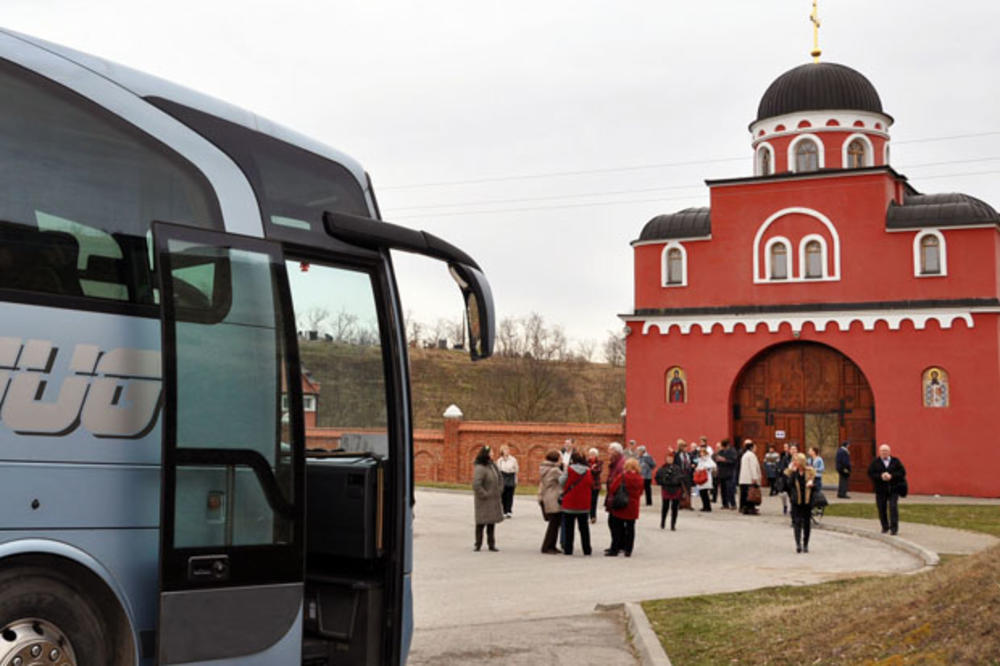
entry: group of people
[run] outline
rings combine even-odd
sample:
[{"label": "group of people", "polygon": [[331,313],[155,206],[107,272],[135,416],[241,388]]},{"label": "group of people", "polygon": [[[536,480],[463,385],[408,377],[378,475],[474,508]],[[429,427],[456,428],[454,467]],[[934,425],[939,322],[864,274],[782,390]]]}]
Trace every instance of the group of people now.
[{"label": "group of people", "polygon": [[[627,448],[616,442],[608,444],[608,469],[603,478],[610,544],[603,554],[631,556],[635,543],[635,526],[643,493],[647,506],[652,504],[652,481],[661,488],[660,529],[665,529],[668,515],[671,529],[675,531],[680,508],[692,509],[691,498],[696,495],[701,499],[701,511],[710,512],[721,494],[723,510],[737,510],[735,488],[739,488],[739,511],[745,514],[756,514],[761,500],[760,485],[766,474],[772,493],[781,495],[784,514],[790,513],[797,553],[808,552],[811,529],[811,510],[822,494],[823,460],[815,446],[802,454],[795,443],[786,444],[780,455],[769,445],[762,470],[753,440],[747,439],[740,448],[723,439],[713,450],[703,435],[696,450],[691,452],[683,438],[667,450],[666,461],[658,468],[645,447],[630,442]],[[574,447],[573,440],[566,440],[561,450],[550,449],[540,466],[538,500],[546,527],[541,546],[541,553],[573,555],[577,531],[584,556],[592,555],[590,525],[595,523],[604,467],[597,449],[591,447],[585,455]],[[495,524],[511,517],[514,492],[517,484],[518,464],[505,445],[494,462],[490,447],[484,445],[475,460],[473,482],[475,501],[475,550],[481,550],[485,531],[488,549],[496,552]],[[890,446],[883,444],[867,472],[873,483],[883,532],[898,533],[898,498],[906,496],[905,468],[899,460],[891,457]],[[847,481],[852,467],[847,441],[837,451],[836,468],[839,478],[838,497],[847,497]]]}]

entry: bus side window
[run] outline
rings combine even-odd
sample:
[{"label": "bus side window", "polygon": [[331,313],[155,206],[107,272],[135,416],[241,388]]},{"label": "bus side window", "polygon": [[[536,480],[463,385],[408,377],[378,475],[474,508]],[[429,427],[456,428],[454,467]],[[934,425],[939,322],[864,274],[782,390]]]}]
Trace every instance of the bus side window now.
[{"label": "bus side window", "polygon": [[79,307],[88,308],[88,301],[115,301],[155,306],[156,302],[147,245],[147,233],[154,219],[206,228],[222,229],[221,214],[213,190],[201,172],[163,144],[90,101],[49,80],[0,59],[0,174],[4,191],[0,199],[0,290],[77,297]]}]

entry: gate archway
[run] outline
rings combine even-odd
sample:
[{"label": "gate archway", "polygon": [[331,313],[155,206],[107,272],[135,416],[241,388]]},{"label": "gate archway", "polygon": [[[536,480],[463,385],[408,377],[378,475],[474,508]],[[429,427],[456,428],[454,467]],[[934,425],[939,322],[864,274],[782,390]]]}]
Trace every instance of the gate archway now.
[{"label": "gate archway", "polygon": [[737,377],[732,392],[732,431],[735,443],[749,438],[758,443],[758,454],[762,459],[768,443],[776,443],[779,449],[784,442],[797,442],[802,452],[809,446],[817,445],[826,464],[824,485],[836,485],[837,479],[834,458],[840,442],[848,440],[852,459],[851,490],[870,491],[866,475],[867,466],[874,457],[875,415],[874,399],[868,382],[860,368],[844,354],[826,345],[810,342],[790,342],[771,347],[754,358]]}]

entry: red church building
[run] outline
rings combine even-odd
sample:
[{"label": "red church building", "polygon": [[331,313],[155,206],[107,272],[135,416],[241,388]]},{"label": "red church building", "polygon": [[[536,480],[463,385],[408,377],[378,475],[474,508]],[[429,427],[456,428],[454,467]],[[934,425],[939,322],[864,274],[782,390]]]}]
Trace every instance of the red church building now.
[{"label": "red church building", "polygon": [[691,208],[651,219],[634,242],[634,311],[621,317],[627,323],[626,438],[647,445],[658,460],[679,437],[689,441],[705,433],[712,441],[754,439],[762,456],[766,443],[818,445],[827,464],[827,482],[836,482],[833,459],[839,441],[848,441],[854,464],[851,487],[870,491],[865,472],[878,444],[888,443],[906,465],[911,492],[1000,497],[1000,450],[995,445],[1000,419],[1000,217],[990,205],[965,194],[924,194],[890,166],[890,128],[894,119],[884,111],[877,91],[865,76],[843,65],[814,62],[797,67],[778,77],[764,93],[752,124],[753,176],[708,181],[710,208]]}]

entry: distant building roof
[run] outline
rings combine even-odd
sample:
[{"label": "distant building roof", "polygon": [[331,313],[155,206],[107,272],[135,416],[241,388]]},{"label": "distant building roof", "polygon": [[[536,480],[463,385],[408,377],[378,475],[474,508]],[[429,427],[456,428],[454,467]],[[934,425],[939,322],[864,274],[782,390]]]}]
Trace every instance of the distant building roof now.
[{"label": "distant building roof", "polygon": [[946,193],[944,194],[922,194],[905,196],[903,205],[891,203],[887,211],[886,222],[886,229],[899,229],[929,227],[950,227],[972,225],[1000,224],[1000,214],[988,204],[969,195],[958,193]]},{"label": "distant building roof", "polygon": [[674,213],[661,215],[652,218],[644,227],[640,235],[639,241],[665,240],[681,238],[695,238],[706,237],[711,234],[710,207],[700,207],[698,208],[688,208]]}]

